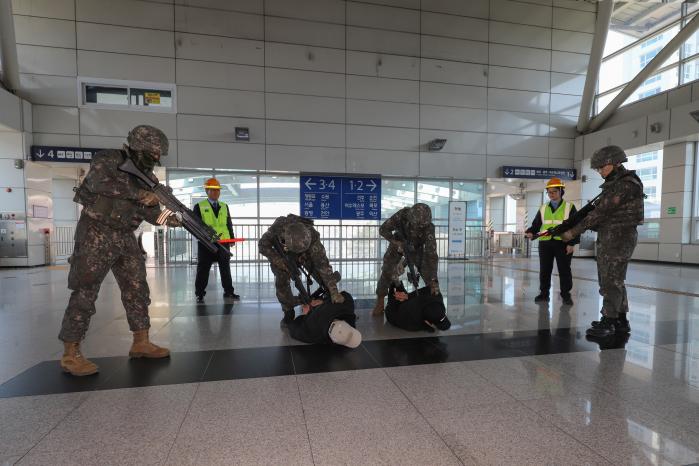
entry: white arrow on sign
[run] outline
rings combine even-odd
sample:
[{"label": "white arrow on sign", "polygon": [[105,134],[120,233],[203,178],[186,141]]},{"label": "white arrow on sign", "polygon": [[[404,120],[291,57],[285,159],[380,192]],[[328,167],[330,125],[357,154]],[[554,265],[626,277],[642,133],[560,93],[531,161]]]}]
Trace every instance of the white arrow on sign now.
[{"label": "white arrow on sign", "polygon": [[39,149],[36,155],[39,158],[43,158],[44,156],[43,150]]},{"label": "white arrow on sign", "polygon": [[510,169],[505,169],[505,175],[510,175],[512,174],[512,170]]},{"label": "white arrow on sign", "polygon": [[314,185],[315,187],[316,183],[312,183],[310,178],[306,180],[305,185],[307,188],[307,189],[311,190]]},{"label": "white arrow on sign", "polygon": [[376,189],[377,185],[374,180],[370,180],[369,184],[368,182],[367,185],[369,188],[370,186],[370,190],[373,191]]}]

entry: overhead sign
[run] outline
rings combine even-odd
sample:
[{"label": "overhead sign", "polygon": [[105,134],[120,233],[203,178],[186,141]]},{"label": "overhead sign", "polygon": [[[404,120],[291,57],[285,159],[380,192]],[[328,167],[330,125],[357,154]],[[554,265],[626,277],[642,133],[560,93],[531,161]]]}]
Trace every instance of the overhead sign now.
[{"label": "overhead sign", "polygon": [[530,167],[508,166],[502,166],[502,176],[506,178],[546,179],[556,177],[565,180],[575,180],[577,173],[576,169],[562,168]]},{"label": "overhead sign", "polygon": [[94,154],[103,149],[70,147],[46,146],[36,146],[31,146],[31,160],[39,162],[59,162],[82,163],[90,163]]},{"label": "overhead sign", "polygon": [[380,219],[381,211],[381,177],[355,177],[312,175],[301,175],[300,180],[300,210],[303,217],[314,219],[376,220]]},{"label": "overhead sign", "polygon": [[465,232],[467,203],[464,201],[449,201],[448,240],[448,258],[463,258],[465,255]]}]

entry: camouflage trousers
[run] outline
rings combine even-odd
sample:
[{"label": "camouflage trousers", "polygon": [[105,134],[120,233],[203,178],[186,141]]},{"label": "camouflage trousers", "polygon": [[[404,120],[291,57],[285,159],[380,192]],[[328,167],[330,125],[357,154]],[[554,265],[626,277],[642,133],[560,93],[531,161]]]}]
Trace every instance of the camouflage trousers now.
[{"label": "camouflage trousers", "polygon": [[602,314],[610,318],[618,318],[620,314],[629,312],[629,308],[625,282],[628,264],[637,243],[637,232],[634,226],[633,230],[627,228],[623,231],[599,232],[597,240],[597,265],[599,285],[599,293],[603,297]]},{"label": "camouflage trousers", "polygon": [[287,272],[276,267],[272,263],[270,266],[275,278],[275,289],[277,298],[281,305],[283,310],[291,310],[298,304],[298,300],[294,295],[290,285],[291,277]]},{"label": "camouflage trousers", "polygon": [[[400,264],[404,257],[404,253],[392,244],[389,245],[383,257],[383,262],[381,270],[381,275],[377,284],[376,291],[377,296],[386,296],[388,293],[390,285],[400,278],[396,276],[396,267]],[[423,265],[418,262],[415,265],[418,271],[422,276],[423,269]]]},{"label": "camouflage trousers", "polygon": [[150,303],[149,288],[146,279],[145,262],[134,234],[128,231],[115,230],[83,215],[76,228],[74,252],[70,261],[71,265],[68,280],[68,288],[73,290],[63,319],[59,339],[68,342],[82,341],[88,329],[90,320],[95,313],[95,304],[101,284],[111,269],[121,291],[121,299],[125,309],[129,326],[132,331],[148,329],[150,325],[148,307]]}]

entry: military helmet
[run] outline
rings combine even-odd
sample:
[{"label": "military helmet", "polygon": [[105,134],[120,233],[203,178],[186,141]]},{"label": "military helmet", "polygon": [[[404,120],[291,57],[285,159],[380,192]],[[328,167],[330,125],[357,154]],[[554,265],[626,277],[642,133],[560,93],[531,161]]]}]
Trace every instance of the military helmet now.
[{"label": "military helmet", "polygon": [[127,137],[127,143],[130,149],[137,154],[137,161],[147,168],[151,168],[158,162],[161,157],[167,156],[169,145],[166,135],[159,129],[149,125],[138,125],[131,130]]},{"label": "military helmet", "polygon": [[609,164],[613,165],[622,163],[627,161],[628,159],[624,151],[620,146],[610,145],[597,150],[593,155],[591,161],[591,169],[597,169]]},{"label": "military helmet", "polygon": [[301,253],[307,250],[310,246],[312,238],[310,229],[305,225],[301,223],[292,223],[285,226],[282,235],[284,244],[288,250],[294,253]]},{"label": "military helmet", "polygon": [[410,223],[417,226],[425,226],[431,223],[432,219],[431,210],[429,206],[423,203],[417,203],[411,207],[408,216]]}]

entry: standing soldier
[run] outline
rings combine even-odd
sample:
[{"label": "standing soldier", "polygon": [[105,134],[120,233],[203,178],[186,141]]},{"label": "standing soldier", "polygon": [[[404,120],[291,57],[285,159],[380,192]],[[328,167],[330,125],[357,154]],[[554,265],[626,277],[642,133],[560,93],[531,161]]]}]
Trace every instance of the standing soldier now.
[{"label": "standing soldier", "polygon": [[[221,190],[220,184],[216,178],[210,178],[203,185],[208,198],[196,204],[193,209],[194,214],[205,224],[209,226],[219,235],[220,239],[233,239],[234,235],[229,209],[226,203],[219,201]],[[220,276],[224,291],[224,298],[240,299],[239,295],[235,294],[230,271],[230,257],[220,252],[215,253],[211,252],[199,242],[198,247],[197,272],[195,283],[195,293],[197,303],[203,303],[211,267],[214,261],[218,263]],[[226,243],[226,249],[231,247]]]},{"label": "standing soldier", "polygon": [[[575,244],[579,244],[579,236],[568,242],[563,242],[559,236],[552,237],[545,235],[539,238],[540,278],[540,294],[534,298],[535,302],[548,302],[554,259],[557,265],[560,279],[560,294],[564,304],[574,305],[571,297],[572,281],[571,262]],[[550,202],[542,205],[535,217],[530,228],[526,230],[526,236],[531,239],[535,234],[544,232],[549,229],[561,224],[577,211],[572,203],[563,200],[565,186],[559,178],[551,178],[545,187]]]},{"label": "standing soldier", "polygon": [[319,282],[323,284],[330,294],[332,303],[339,304],[344,303],[344,298],[337,288],[338,275],[334,274],[327,257],[325,249],[320,241],[320,235],[313,227],[313,221],[290,213],[285,217],[278,217],[261,238],[258,245],[260,253],[269,259],[271,269],[275,277],[276,294],[284,313],[282,324],[289,324],[295,317],[294,307],[303,303],[293,293],[290,286],[291,272],[287,267],[286,260],[274,247],[276,241],[282,244],[285,250],[293,254],[295,260],[306,267]]},{"label": "standing soldier", "polygon": [[170,226],[181,226],[174,215],[162,220],[157,196],[153,192],[142,189],[137,179],[117,169],[127,157],[132,159],[137,167],[155,180],[152,169],[168,151],[168,139],[162,131],[151,126],[140,125],[129,132],[124,150],[102,150],[93,157],[89,171],[77,191],[74,200],[84,206],[76,228],[74,252],[70,260],[71,265],[67,285],[72,291],[58,338],[64,342],[64,353],[60,363],[64,371],[76,376],[89,375],[98,372],[98,367],[80,353],[80,343],[85,337],[91,317],[95,312],[95,304],[100,286],[110,269],[118,283],[129,326],[133,334],[133,343],[129,352],[130,357],[162,358],[169,356],[169,350],[149,342],[149,289],[146,279],[145,259],[142,255],[134,232],[144,219],[155,225],[162,221]]},{"label": "standing soldier", "polygon": [[431,294],[436,296],[440,293],[437,274],[438,268],[438,258],[435,234],[435,228],[431,221],[431,210],[425,203],[418,203],[411,207],[405,207],[397,212],[382,224],[379,231],[380,235],[390,243],[384,255],[380,279],[377,284],[376,293],[377,297],[376,304],[372,312],[373,315],[381,315],[384,311],[384,301],[392,281],[392,275],[403,258],[408,244],[410,244],[416,258],[412,258],[425,283],[430,289]]},{"label": "standing soldier", "polygon": [[627,316],[628,310],[628,300],[624,282],[628,264],[637,243],[637,226],[644,222],[644,201],[643,184],[634,171],[626,169],[622,164],[628,160],[624,151],[618,146],[607,146],[593,153],[591,165],[604,179],[601,196],[594,209],[579,223],[562,235],[563,241],[569,241],[587,230],[597,231],[596,254],[600,293],[603,297],[602,316],[601,320],[592,322],[591,327],[586,334],[593,337],[605,337],[617,334],[631,332]]}]

